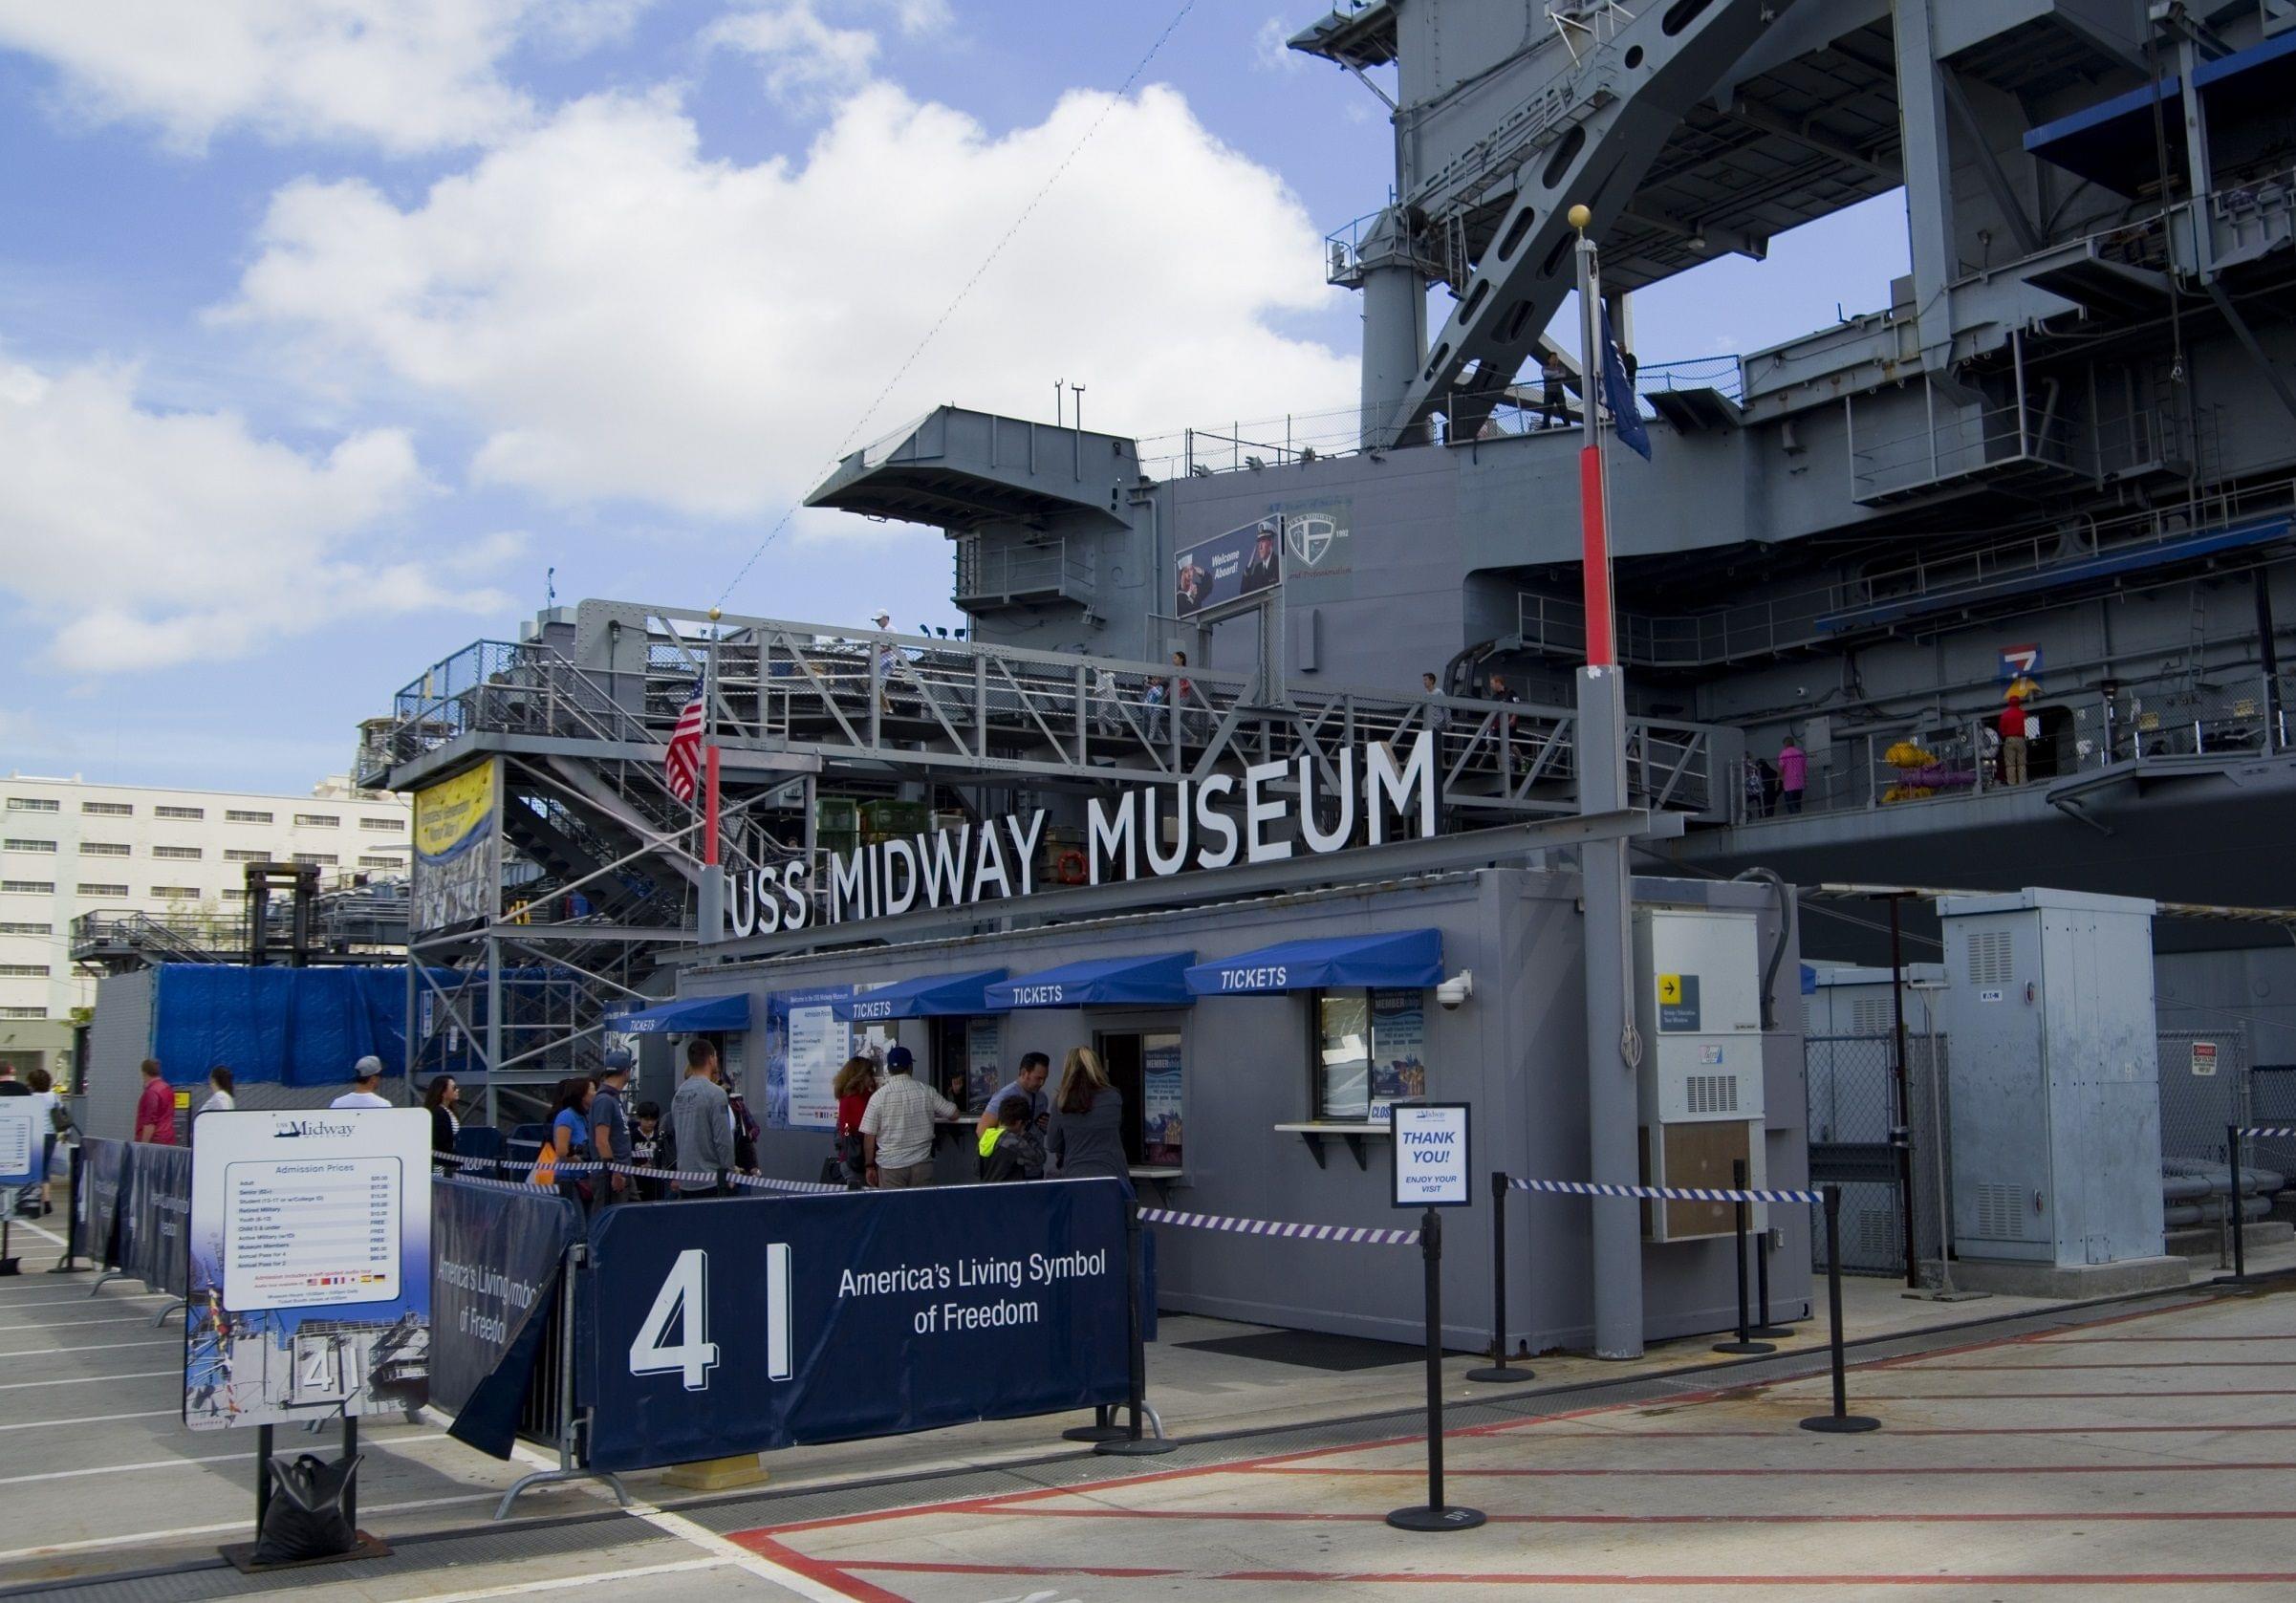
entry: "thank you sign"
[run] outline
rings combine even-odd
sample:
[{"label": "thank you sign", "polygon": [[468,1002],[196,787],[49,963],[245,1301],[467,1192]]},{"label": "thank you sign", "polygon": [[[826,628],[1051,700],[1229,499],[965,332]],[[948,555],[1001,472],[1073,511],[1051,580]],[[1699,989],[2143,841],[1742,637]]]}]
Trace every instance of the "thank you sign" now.
[{"label": "thank you sign", "polygon": [[1392,1204],[1397,1207],[1469,1206],[1473,1200],[1470,1175],[1469,1107],[1465,1104],[1397,1103],[1391,1108]]}]

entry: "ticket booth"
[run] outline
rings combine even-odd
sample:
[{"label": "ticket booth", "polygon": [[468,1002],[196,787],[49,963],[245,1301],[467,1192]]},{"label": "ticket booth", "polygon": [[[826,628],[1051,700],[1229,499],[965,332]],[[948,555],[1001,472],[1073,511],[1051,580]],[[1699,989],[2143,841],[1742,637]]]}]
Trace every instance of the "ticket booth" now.
[{"label": "ticket booth", "polygon": [[[1017,1011],[1068,1008],[1085,1010],[1084,1028],[1072,1045],[1092,1045],[1123,1102],[1126,1159],[1137,1178],[1176,1179],[1183,1168],[1186,1089],[1185,1033],[1180,1009],[1191,1008],[1195,1000],[1183,978],[1195,953],[1173,952],[1086,961],[1019,976],[986,987],[988,1005]],[[1047,1052],[1053,1059],[1055,1095],[1064,1053]]]},{"label": "ticket booth", "polygon": [[[977,1116],[1002,1077],[1003,1019],[985,998],[986,987],[1006,978],[1006,968],[923,976],[853,992],[829,1003],[834,1017],[856,1027],[889,1026],[918,1058],[920,1074],[964,1115]],[[902,1021],[920,1021],[915,1029],[900,1029]]]}]

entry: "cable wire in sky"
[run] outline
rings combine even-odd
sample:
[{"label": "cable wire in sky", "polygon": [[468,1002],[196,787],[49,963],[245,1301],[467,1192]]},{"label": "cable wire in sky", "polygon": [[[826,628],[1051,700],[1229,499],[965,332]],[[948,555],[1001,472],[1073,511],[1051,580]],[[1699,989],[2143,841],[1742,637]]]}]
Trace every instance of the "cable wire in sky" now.
[{"label": "cable wire in sky", "polygon": [[[818,480],[842,460],[880,407],[976,287],[1143,74],[1168,39],[1194,8],[1197,0],[1184,0],[1090,125],[1029,201],[857,419],[813,478]],[[795,515],[798,504],[789,506],[721,592],[716,604],[722,606]]]}]

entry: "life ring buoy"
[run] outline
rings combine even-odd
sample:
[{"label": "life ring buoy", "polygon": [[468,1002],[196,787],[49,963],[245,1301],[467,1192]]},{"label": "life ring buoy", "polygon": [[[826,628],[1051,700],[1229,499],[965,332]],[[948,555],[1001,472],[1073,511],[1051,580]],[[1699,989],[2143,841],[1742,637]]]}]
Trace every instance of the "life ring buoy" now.
[{"label": "life ring buoy", "polygon": [[1056,860],[1054,868],[1055,877],[1059,883],[1072,886],[1084,884],[1088,877],[1088,866],[1082,852],[1072,848],[1063,852]]}]

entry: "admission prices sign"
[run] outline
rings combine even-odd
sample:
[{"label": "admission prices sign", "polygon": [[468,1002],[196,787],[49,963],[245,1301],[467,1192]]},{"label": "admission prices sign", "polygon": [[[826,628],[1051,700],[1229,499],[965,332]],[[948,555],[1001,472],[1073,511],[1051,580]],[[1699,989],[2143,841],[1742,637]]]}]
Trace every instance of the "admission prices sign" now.
[{"label": "admission prices sign", "polygon": [[185,1355],[185,1420],[193,1428],[216,1428],[419,1408],[428,1390],[430,1289],[430,1119],[422,1109],[226,1111],[204,1115],[192,1124],[189,1290]]},{"label": "admission prices sign", "polygon": [[1473,1201],[1470,1166],[1469,1106],[1462,1103],[1399,1103],[1391,1107],[1392,1205],[1398,1208],[1468,1206]]},{"label": "admission prices sign", "polygon": [[[22,1186],[41,1180],[42,1144],[38,1125],[44,1116],[41,1104],[30,1097],[0,1098],[0,1186]],[[7,1199],[0,1199],[0,1213],[5,1213]]]}]

